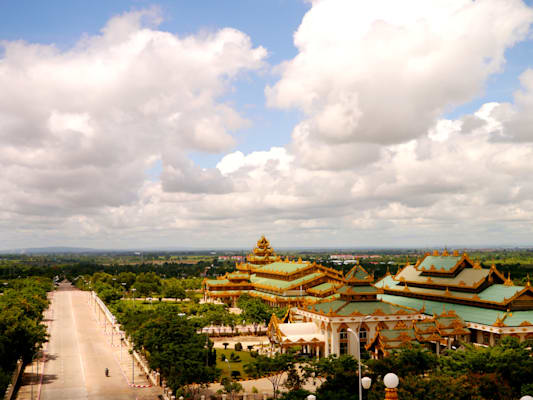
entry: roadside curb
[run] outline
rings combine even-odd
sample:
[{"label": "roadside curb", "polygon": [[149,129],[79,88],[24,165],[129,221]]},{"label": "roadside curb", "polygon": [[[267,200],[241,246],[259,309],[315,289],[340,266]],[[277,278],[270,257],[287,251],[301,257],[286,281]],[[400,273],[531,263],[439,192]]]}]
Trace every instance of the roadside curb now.
[{"label": "roadside curb", "polygon": [[148,384],[150,385],[143,385],[133,384],[129,384],[130,387],[137,388],[149,388],[153,386],[154,385]]}]

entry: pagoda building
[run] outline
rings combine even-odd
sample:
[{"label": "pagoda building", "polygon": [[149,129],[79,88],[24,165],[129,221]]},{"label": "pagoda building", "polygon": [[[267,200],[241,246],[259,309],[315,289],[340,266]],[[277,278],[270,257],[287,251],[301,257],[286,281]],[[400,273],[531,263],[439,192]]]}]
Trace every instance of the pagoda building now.
[{"label": "pagoda building", "polygon": [[[362,266],[357,265],[346,274],[342,287],[337,290],[338,298],[300,306],[290,310],[291,317],[281,321],[274,315],[266,331],[274,351],[282,351],[295,346],[303,347],[305,352],[318,356],[350,354],[357,357],[357,339],[354,335],[358,332],[361,345],[370,350],[373,357],[381,357],[394,347],[411,343],[423,343],[438,351],[443,346],[450,346],[452,342],[470,334],[465,328],[465,323],[456,315],[439,317],[440,330],[436,330],[437,323],[435,319],[414,308],[392,304],[377,298],[384,291],[373,285],[373,276],[369,275]],[[452,317],[454,329],[446,331],[443,318]],[[424,320],[428,320],[434,329],[429,331]],[[394,341],[389,339],[394,336],[399,337]]]},{"label": "pagoda building", "polygon": [[524,340],[533,338],[533,289],[529,282],[524,286],[514,285],[510,276],[506,277],[497,270],[495,266],[484,268],[470,259],[466,253],[461,255],[457,252],[449,253],[445,251],[441,253],[427,253],[413,265],[408,264],[394,275],[388,274],[375,285],[384,291],[377,296],[382,300],[400,306],[409,307],[430,315],[452,312],[466,322],[471,333],[467,339],[471,342],[484,345],[495,345],[503,335],[509,335]]},{"label": "pagoda building", "polygon": [[263,235],[253,250],[247,257],[245,262],[236,265],[236,271],[229,273],[215,279],[205,279],[203,283],[205,301],[218,300],[231,304],[235,304],[238,297],[245,293],[263,300],[273,306],[295,306],[307,303],[312,303],[325,299],[338,297],[335,290],[343,285],[343,276],[342,272],[312,262],[297,260],[281,259],[272,249],[268,240]]},{"label": "pagoda building", "polygon": [[378,329],[373,337],[368,342],[365,347],[371,353],[374,358],[381,358],[389,355],[392,350],[397,350],[410,345],[415,344],[426,345],[438,354],[441,348],[450,348],[454,343],[458,347],[459,343],[456,339],[464,340],[464,338],[470,335],[470,331],[465,327],[465,322],[452,310],[421,320],[414,320],[409,323],[402,321],[397,322],[392,328],[386,329]]}]

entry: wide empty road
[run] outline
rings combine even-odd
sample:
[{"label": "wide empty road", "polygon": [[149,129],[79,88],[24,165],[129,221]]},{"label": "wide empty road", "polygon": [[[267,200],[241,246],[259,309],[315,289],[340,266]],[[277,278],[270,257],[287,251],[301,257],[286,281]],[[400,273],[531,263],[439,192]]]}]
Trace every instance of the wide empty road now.
[{"label": "wide empty road", "polygon": [[[89,293],[80,291],[69,284],[63,283],[54,294],[51,309],[50,340],[46,349],[47,359],[44,365],[44,373],[40,393],[40,399],[49,400],[78,399],[102,400],[106,399],[157,399],[158,388],[130,388],[120,367],[119,362],[109,341],[109,337],[104,334],[96,319],[91,307],[88,306]],[[36,386],[40,386],[35,381],[34,390],[34,398],[38,398]],[[105,377],[105,368],[109,368],[111,377]]]}]

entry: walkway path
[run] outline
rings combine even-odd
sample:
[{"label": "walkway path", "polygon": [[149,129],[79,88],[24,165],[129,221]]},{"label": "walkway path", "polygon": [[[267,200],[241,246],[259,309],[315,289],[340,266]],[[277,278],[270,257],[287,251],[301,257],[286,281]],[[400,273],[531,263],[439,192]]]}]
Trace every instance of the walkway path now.
[{"label": "walkway path", "polygon": [[[149,399],[157,399],[161,391],[157,388],[131,388],[125,374],[129,373],[131,378],[131,370],[123,372],[117,355],[120,349],[112,346],[110,337],[104,333],[103,327],[99,326],[97,316],[88,304],[89,293],[80,291],[69,284],[63,282],[53,295],[52,304],[45,317],[49,322],[50,341],[45,347],[43,360],[27,367],[23,376],[23,384],[16,399],[26,400],[31,399],[56,400],[79,399],[97,400],[112,399],[120,400]],[[136,377],[136,383],[147,382],[144,378]],[[105,377],[105,367],[110,369],[110,377]],[[123,356],[125,366],[128,354],[125,350]]]}]

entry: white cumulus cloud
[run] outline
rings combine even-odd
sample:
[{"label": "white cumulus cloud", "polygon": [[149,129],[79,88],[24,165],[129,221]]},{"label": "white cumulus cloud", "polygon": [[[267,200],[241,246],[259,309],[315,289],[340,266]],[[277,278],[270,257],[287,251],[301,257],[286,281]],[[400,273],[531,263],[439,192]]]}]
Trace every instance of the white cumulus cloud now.
[{"label": "white cumulus cloud", "polygon": [[[299,108],[307,117],[298,129],[307,131],[309,138],[319,148],[323,142],[330,144],[363,143],[389,144],[404,142],[424,135],[443,112],[463,103],[482,93],[487,77],[501,70],[505,62],[504,51],[526,37],[533,18],[533,11],[519,0],[472,1],[468,0],[409,0],[405,1],[379,0],[368,2],[348,0],[315,0],[294,36],[294,42],[299,51],[296,57],[279,66],[281,80],[265,90],[270,105],[283,108]],[[339,168],[334,161],[331,168]]]}]

